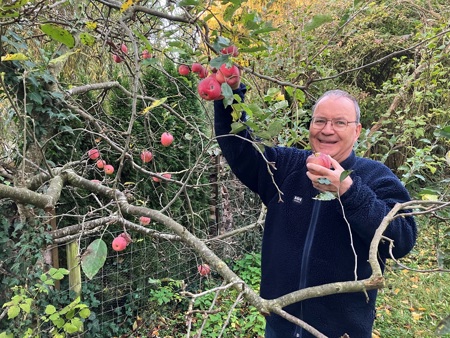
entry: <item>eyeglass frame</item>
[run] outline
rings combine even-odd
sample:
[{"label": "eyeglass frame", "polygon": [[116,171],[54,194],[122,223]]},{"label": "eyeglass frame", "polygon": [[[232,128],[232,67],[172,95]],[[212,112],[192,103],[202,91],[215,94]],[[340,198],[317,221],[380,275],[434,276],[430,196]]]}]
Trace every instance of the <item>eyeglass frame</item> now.
[{"label": "eyeglass frame", "polygon": [[[331,125],[335,131],[333,119],[335,121],[345,121],[346,123],[345,128],[341,129],[344,130],[348,127],[349,122],[350,123],[355,123],[359,124],[360,123],[358,120],[352,121],[348,121],[345,119],[336,118],[332,119],[328,119],[320,117],[312,117],[310,123],[311,128],[315,129],[316,130],[321,130],[326,127],[327,123],[331,121]],[[316,119],[318,118],[322,119],[326,121],[323,127],[320,128],[314,127],[314,120]]]}]

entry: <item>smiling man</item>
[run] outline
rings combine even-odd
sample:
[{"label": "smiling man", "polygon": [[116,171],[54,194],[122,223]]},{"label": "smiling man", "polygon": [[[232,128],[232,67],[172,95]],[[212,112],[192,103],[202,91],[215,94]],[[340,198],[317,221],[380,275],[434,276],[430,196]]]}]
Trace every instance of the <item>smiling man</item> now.
[{"label": "smiling man", "polygon": [[[260,294],[264,299],[274,299],[300,289],[329,283],[364,279],[370,277],[372,271],[368,262],[369,245],[382,220],[396,203],[410,201],[409,194],[391,170],[381,163],[356,156],[353,147],[361,132],[360,113],[357,101],[349,94],[340,90],[333,90],[325,93],[314,106],[310,129],[310,144],[314,151],[329,154],[332,165],[330,169],[305,161],[312,151],[286,147],[265,147],[264,159],[250,142],[251,138],[248,130],[241,132],[239,137],[230,134],[232,120],[230,107],[224,108],[222,100],[215,101],[215,129],[222,152],[234,173],[245,185],[258,194],[267,208],[262,247],[262,272]],[[370,338],[375,314],[376,289],[364,293],[338,294],[306,300],[287,306],[284,310],[314,327],[327,336],[335,338],[347,335],[353,338]],[[416,226],[413,217],[398,217],[390,224],[384,235],[394,241],[393,254],[397,259],[407,254],[416,242]],[[266,338],[313,337],[308,332],[275,314],[266,317]],[[338,200],[322,201],[315,199],[319,191],[331,191],[339,193],[341,205]],[[389,256],[389,244],[387,240],[379,248],[379,257],[382,267]],[[233,91],[244,99],[246,88],[244,84],[237,84]],[[352,172],[344,181],[340,182],[340,175],[345,169]],[[266,160],[275,163],[275,169],[268,169]],[[322,184],[320,178],[326,178],[332,184]],[[244,112],[241,120],[247,119]],[[278,188],[282,193],[282,203]]]}]

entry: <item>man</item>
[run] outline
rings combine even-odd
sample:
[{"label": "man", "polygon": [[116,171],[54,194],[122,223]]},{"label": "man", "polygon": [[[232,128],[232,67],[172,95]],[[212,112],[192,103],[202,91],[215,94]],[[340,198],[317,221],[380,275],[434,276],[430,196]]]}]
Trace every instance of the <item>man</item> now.
[{"label": "man", "polygon": [[[322,284],[368,278],[372,272],[368,262],[369,245],[383,218],[396,203],[410,200],[409,194],[391,170],[381,163],[356,156],[353,147],[361,132],[359,104],[352,96],[343,91],[336,90],[325,93],[314,106],[310,130],[310,144],[313,151],[328,154],[331,158],[332,170],[313,163],[306,164],[306,159],[313,152],[289,147],[266,147],[263,157],[248,140],[250,136],[248,131],[240,132],[240,138],[229,134],[232,121],[231,107],[224,108],[222,100],[215,101],[215,129],[219,144],[228,163],[235,174],[244,184],[259,195],[267,210],[262,246],[262,274],[260,294],[264,299],[273,299],[297,290]],[[284,310],[306,322],[329,337],[340,337],[346,334],[353,338],[371,337],[375,311],[376,289],[367,292],[339,294],[305,300],[288,306]],[[394,241],[393,255],[397,258],[404,256],[413,248],[416,238],[416,226],[413,217],[396,218],[383,234]],[[266,338],[311,337],[310,333],[275,314],[267,315]],[[339,194],[342,207],[337,199],[330,201],[320,201],[314,198],[321,191],[332,191]],[[379,246],[379,255],[382,266],[389,255],[389,243],[387,241]],[[246,90],[245,85],[239,84],[233,89],[243,100]],[[340,183],[340,175],[345,170],[351,170],[351,174]],[[269,170],[266,161],[275,162],[275,169]],[[283,194],[281,203],[279,189]]]}]

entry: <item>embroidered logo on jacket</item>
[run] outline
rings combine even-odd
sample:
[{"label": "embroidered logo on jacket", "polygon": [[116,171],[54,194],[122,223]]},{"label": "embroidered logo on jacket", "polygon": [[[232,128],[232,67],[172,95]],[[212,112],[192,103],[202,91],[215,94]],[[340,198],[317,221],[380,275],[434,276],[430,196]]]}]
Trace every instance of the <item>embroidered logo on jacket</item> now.
[{"label": "embroidered logo on jacket", "polygon": [[294,203],[301,204],[302,202],[302,197],[298,196],[294,196],[293,201]]}]

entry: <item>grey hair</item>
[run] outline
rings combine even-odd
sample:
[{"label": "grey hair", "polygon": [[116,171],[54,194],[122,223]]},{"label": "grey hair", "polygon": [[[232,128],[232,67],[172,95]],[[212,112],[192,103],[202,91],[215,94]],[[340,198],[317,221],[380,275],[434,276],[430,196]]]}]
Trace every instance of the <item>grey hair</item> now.
[{"label": "grey hair", "polygon": [[354,96],[353,96],[349,93],[343,90],[336,89],[334,90],[329,90],[322,94],[313,106],[312,109],[313,115],[318,103],[322,100],[327,97],[331,96],[338,97],[343,97],[348,99],[352,101],[353,102],[356,114],[356,120],[359,124],[360,120],[360,114],[361,116],[360,109],[358,102]]}]

